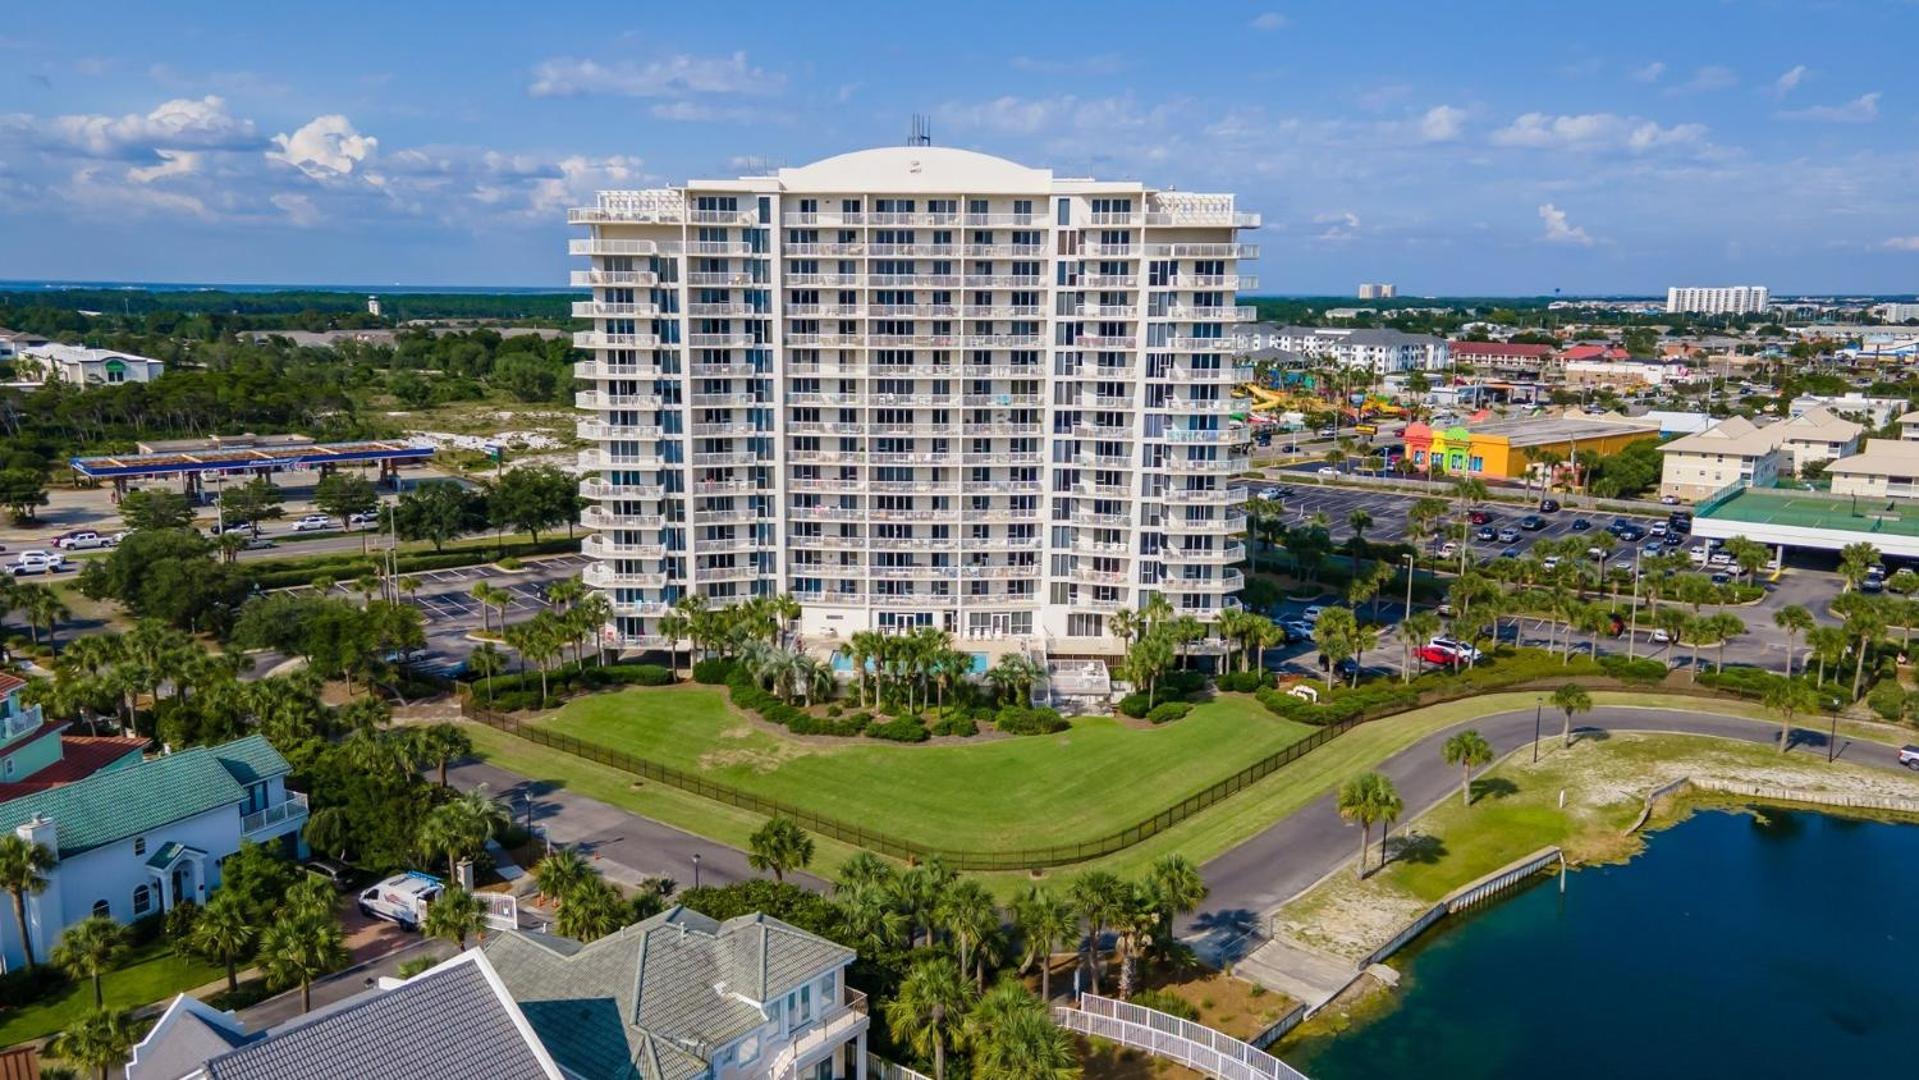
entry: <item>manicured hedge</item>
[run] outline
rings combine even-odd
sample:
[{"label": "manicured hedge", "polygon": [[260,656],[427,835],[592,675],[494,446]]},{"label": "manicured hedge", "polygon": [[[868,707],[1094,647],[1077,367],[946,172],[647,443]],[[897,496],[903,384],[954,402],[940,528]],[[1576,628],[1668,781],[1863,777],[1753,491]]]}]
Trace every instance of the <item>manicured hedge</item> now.
[{"label": "manicured hedge", "polygon": [[1191,711],[1192,705],[1186,702],[1166,702],[1155,707],[1147,714],[1146,719],[1151,723],[1157,725],[1184,718]]},{"label": "manicured hedge", "polygon": [[1601,670],[1608,675],[1626,682],[1656,684],[1664,681],[1670,671],[1663,661],[1645,658],[1628,659],[1622,656],[1608,655],[1600,658],[1598,662]]},{"label": "manicured hedge", "polygon": [[1117,706],[1118,710],[1125,715],[1137,719],[1145,717],[1151,708],[1148,695],[1142,692],[1128,695],[1120,700]]},{"label": "manicured hedge", "polygon": [[1265,686],[1270,686],[1275,683],[1271,672],[1255,671],[1243,671],[1231,672],[1218,676],[1215,681],[1217,688],[1222,691],[1252,693]]},{"label": "manicured hedge", "polygon": [[725,658],[711,658],[698,661],[693,665],[692,672],[693,682],[705,685],[721,685],[726,683],[735,666],[733,661]]},{"label": "manicured hedge", "polygon": [[865,731],[866,736],[891,741],[913,743],[926,741],[930,736],[924,723],[918,716],[910,715],[895,718],[882,723],[870,724]]},{"label": "manicured hedge", "polygon": [[[629,663],[579,665],[574,661],[556,666],[547,673],[547,683],[550,706],[570,692],[602,689],[619,686],[667,686],[675,681],[673,673],[661,665]],[[494,675],[491,680],[492,707],[504,711],[539,707],[541,677],[538,669],[530,669],[522,673]],[[474,679],[469,684],[469,693],[484,704],[488,699],[488,679]],[[502,703],[509,699],[518,701],[523,695],[531,701],[526,705],[509,705]]]},{"label": "manicured hedge", "polygon": [[978,734],[978,725],[972,716],[966,713],[956,712],[939,720],[933,725],[932,734],[936,736],[950,736],[971,737]]},{"label": "manicured hedge", "polygon": [[998,731],[1014,735],[1051,734],[1065,729],[1071,725],[1056,711],[1049,707],[1033,708],[1009,705],[1000,709],[992,718]]}]

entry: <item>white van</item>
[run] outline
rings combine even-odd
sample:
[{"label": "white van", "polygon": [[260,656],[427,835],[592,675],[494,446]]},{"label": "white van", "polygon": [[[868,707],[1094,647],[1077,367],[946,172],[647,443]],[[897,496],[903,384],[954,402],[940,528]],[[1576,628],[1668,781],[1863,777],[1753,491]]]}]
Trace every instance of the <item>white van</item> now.
[{"label": "white van", "polygon": [[388,878],[360,893],[358,905],[363,914],[392,922],[409,931],[418,929],[424,919],[427,906],[444,890],[443,882],[436,877],[415,871],[408,871]]}]

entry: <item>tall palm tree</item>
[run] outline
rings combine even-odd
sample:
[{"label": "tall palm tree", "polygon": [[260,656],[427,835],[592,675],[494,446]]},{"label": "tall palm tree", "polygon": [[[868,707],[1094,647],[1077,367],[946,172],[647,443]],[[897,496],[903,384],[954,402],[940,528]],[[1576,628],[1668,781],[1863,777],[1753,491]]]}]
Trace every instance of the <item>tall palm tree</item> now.
[{"label": "tall palm tree", "polygon": [[1778,744],[1779,752],[1783,754],[1789,750],[1793,723],[1796,714],[1803,709],[1816,706],[1816,701],[1809,687],[1804,683],[1787,680],[1773,683],[1767,686],[1762,697],[1762,704],[1780,714],[1782,724]]},{"label": "tall palm tree", "polygon": [[1416,666],[1413,661],[1415,651],[1440,633],[1443,623],[1439,616],[1431,611],[1416,611],[1406,617],[1400,624],[1400,637],[1403,653],[1402,681],[1410,681]]},{"label": "tall palm tree", "polygon": [[798,599],[789,593],[782,593],[772,598],[768,608],[777,621],[781,638],[786,639],[792,636],[792,624],[800,618],[803,609]]},{"label": "tall palm tree", "polygon": [[258,958],[271,984],[286,987],[298,982],[302,992],[302,1013],[312,1009],[311,986],[314,979],[344,965],[348,958],[342,931],[336,918],[308,918],[278,919],[263,932]]},{"label": "tall palm tree", "polygon": [[92,915],[69,926],[52,950],[51,961],[76,979],[90,979],[97,1009],[104,1006],[102,976],[112,968],[128,947],[129,935],[126,927],[106,915]]},{"label": "tall palm tree", "polygon": [[704,594],[693,592],[679,597],[673,604],[674,614],[684,621],[683,634],[689,639],[693,652],[699,652],[702,642],[699,633],[710,623],[707,599]]},{"label": "tall palm tree", "polygon": [[1343,782],[1336,795],[1336,808],[1341,818],[1360,824],[1362,831],[1359,857],[1356,867],[1357,876],[1363,880],[1367,872],[1367,857],[1370,847],[1370,829],[1375,822],[1380,820],[1379,786],[1386,779],[1377,772],[1367,772]]},{"label": "tall palm tree", "polygon": [[539,894],[563,906],[568,898],[585,878],[597,876],[597,873],[575,849],[560,846],[552,849],[533,867],[532,874]]},{"label": "tall palm tree", "polygon": [[1035,885],[1014,904],[1014,921],[1025,948],[1019,968],[1023,972],[1036,963],[1040,966],[1042,1000],[1050,1001],[1051,957],[1064,945],[1070,943],[1078,931],[1079,919],[1071,903],[1045,888]]},{"label": "tall palm tree", "polygon": [[1080,1075],[1078,1054],[1069,1034],[1050,1020],[1044,999],[1037,999],[1015,980],[1005,979],[983,996],[967,1017],[965,1041],[970,1048],[975,1075],[1003,1080],[1069,1080]]},{"label": "tall palm tree", "polygon": [[46,846],[27,840],[11,831],[0,836],[0,889],[5,889],[11,896],[16,924],[23,946],[26,964],[30,970],[35,964],[33,945],[26,922],[25,899],[28,894],[38,894],[46,888],[48,881],[45,875],[53,866],[55,861]]},{"label": "tall palm tree", "polygon": [[561,935],[589,942],[616,932],[628,923],[632,908],[616,888],[596,874],[580,881],[567,896],[556,917],[555,928]]},{"label": "tall palm tree", "polygon": [[1348,523],[1352,533],[1350,547],[1351,562],[1353,573],[1357,576],[1360,551],[1364,548],[1366,530],[1374,524],[1374,517],[1362,507],[1354,509],[1348,516]]},{"label": "tall palm tree", "polygon": [[[470,587],[469,594],[482,608],[483,634],[491,632],[491,610],[494,604],[496,595],[499,591],[487,581],[478,581]],[[502,612],[502,622],[504,625],[504,612]]]},{"label": "tall palm tree", "polygon": [[[875,668],[886,647],[887,639],[877,631],[856,631],[848,637],[845,652],[853,666],[858,688],[859,703],[863,709],[866,704],[866,690],[869,668]],[[876,689],[875,700],[877,704],[878,694]]]},{"label": "tall palm tree", "polygon": [[1131,609],[1123,609],[1107,617],[1107,629],[1114,635],[1120,638],[1129,645],[1135,640],[1141,630],[1141,617],[1138,611]]},{"label": "tall palm tree", "polygon": [[1851,696],[1854,701],[1858,700],[1863,674],[1863,665],[1869,651],[1885,637],[1886,623],[1876,610],[1865,609],[1848,616],[1843,627],[1845,634],[1856,645],[1855,671],[1852,687]]},{"label": "tall palm tree", "polygon": [[1121,916],[1129,890],[1123,881],[1109,871],[1085,871],[1074,878],[1069,887],[1069,899],[1088,928],[1087,947],[1093,992],[1098,995],[1101,985],[1101,939],[1106,930]]},{"label": "tall palm tree", "polygon": [[427,759],[437,765],[439,786],[443,789],[449,789],[448,768],[451,760],[466,757],[473,752],[472,740],[457,725],[442,722],[430,725],[422,730],[420,748]]},{"label": "tall palm tree", "polygon": [[505,669],[507,661],[505,656],[493,643],[482,641],[467,657],[467,672],[484,679],[489,703],[491,703],[493,690],[492,681],[494,676]]},{"label": "tall palm tree", "polygon": [[1826,670],[1829,664],[1836,668],[1843,656],[1848,644],[1847,632],[1841,627],[1827,626],[1815,626],[1806,632],[1808,651],[1811,657],[1818,664],[1817,683],[1823,686],[1826,680]]},{"label": "tall palm tree", "polygon": [[895,896],[902,910],[911,922],[915,933],[911,943],[916,943],[923,937],[930,946],[933,933],[933,914],[943,893],[956,879],[935,857],[923,863],[912,866],[899,875],[894,887]]},{"label": "tall palm tree", "polygon": [[1473,769],[1488,764],[1494,757],[1490,743],[1477,731],[1469,729],[1455,734],[1446,739],[1442,747],[1442,754],[1446,764],[1460,766],[1463,772],[1462,783],[1462,805],[1471,806],[1471,778]]},{"label": "tall palm tree", "polygon": [[1574,715],[1592,711],[1592,701],[1588,692],[1583,688],[1575,684],[1566,684],[1553,692],[1551,700],[1555,707],[1561,711],[1564,717],[1564,726],[1562,734],[1563,746],[1570,747],[1572,740],[1572,723]]},{"label": "tall palm tree", "polygon": [[48,646],[56,651],[56,631],[59,623],[71,617],[72,613],[58,592],[47,586],[35,584],[21,587],[19,591],[20,606],[27,618],[37,645],[39,628],[46,628]]},{"label": "tall palm tree", "polygon": [[893,998],[885,1003],[883,1010],[888,1028],[895,1040],[912,1048],[920,1057],[933,1060],[934,1080],[944,1080],[946,1051],[953,1032],[973,1004],[975,989],[953,960],[944,956],[934,956],[919,961],[906,975]]},{"label": "tall palm tree", "polygon": [[958,701],[958,691],[973,670],[973,658],[971,654],[957,649],[946,648],[938,651],[929,665],[929,670],[934,680],[937,691],[937,706],[944,713],[946,696],[951,693]]},{"label": "tall palm tree", "polygon": [[1162,947],[1173,942],[1174,925],[1178,917],[1194,910],[1209,896],[1209,889],[1199,871],[1182,855],[1170,854],[1158,858],[1149,868],[1145,883],[1149,901],[1155,916],[1153,940]]},{"label": "tall palm tree", "polygon": [[51,1054],[61,1060],[94,1070],[98,1080],[107,1080],[109,1070],[125,1061],[136,1040],[135,1028],[128,1012],[98,1008],[85,1014],[53,1038],[48,1047]]},{"label": "tall palm tree", "polygon": [[679,669],[678,665],[679,643],[687,634],[690,624],[686,617],[675,611],[671,611],[660,617],[657,623],[657,631],[668,641],[669,664],[674,676],[678,678]]},{"label": "tall palm tree", "polygon": [[459,951],[464,951],[468,937],[477,934],[484,928],[487,906],[478,896],[455,885],[446,888],[428,907],[423,926],[424,931],[428,936],[454,941]]},{"label": "tall palm tree", "polygon": [[973,970],[977,987],[983,991],[989,939],[996,935],[1001,924],[1000,915],[991,895],[984,885],[973,879],[962,879],[944,893],[936,909],[935,917],[952,940],[962,972]]},{"label": "tall palm tree", "polygon": [[229,992],[237,990],[237,960],[247,953],[257,939],[258,933],[238,894],[221,891],[216,893],[195,919],[189,940],[194,950],[222,961],[225,965]]}]

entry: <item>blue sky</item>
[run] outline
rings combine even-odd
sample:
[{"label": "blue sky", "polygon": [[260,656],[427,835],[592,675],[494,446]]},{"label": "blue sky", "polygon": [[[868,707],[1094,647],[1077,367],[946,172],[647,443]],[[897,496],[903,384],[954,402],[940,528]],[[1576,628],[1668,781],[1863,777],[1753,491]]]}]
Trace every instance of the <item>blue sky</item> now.
[{"label": "blue sky", "polygon": [[1765,283],[1777,291],[1911,293],[1919,284],[1919,5],[1888,0],[1558,3],[1054,3],[693,5],[636,3],[96,3],[15,5],[0,30],[0,277],[244,282],[540,285],[565,281],[565,211],[601,187],[632,187],[738,173],[904,139],[913,112],[931,114],[935,139],[1073,173],[1240,194],[1242,205],[1264,212],[1262,292],[1346,293],[1360,280],[1394,280],[1407,294],[1656,292],[1670,283]]}]

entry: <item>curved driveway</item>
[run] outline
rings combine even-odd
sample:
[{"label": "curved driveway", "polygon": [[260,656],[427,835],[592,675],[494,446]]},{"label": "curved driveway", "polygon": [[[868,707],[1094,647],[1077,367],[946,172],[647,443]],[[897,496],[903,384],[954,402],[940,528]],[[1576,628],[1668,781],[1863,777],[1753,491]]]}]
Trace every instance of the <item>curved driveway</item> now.
[{"label": "curved driveway", "polygon": [[[1356,847],[1350,828],[1336,813],[1334,792],[1330,791],[1200,868],[1211,892],[1204,906],[1184,920],[1179,933],[1205,957],[1221,962],[1232,961],[1255,942],[1248,936],[1261,925],[1265,915],[1349,861]],[[1467,727],[1478,729],[1500,757],[1524,746],[1534,738],[1534,713],[1516,710],[1477,718],[1429,735],[1376,766],[1396,784],[1407,810],[1402,820],[1409,821],[1458,792],[1459,770],[1443,762],[1441,746],[1448,736]],[[1777,743],[1778,726],[1759,721],[1703,712],[1604,706],[1580,716],[1574,732],[1643,731],[1714,736],[1756,743]],[[1837,756],[1852,763],[1897,768],[1896,754],[1887,746],[1841,737]],[[1792,746],[1796,751],[1825,755],[1827,733],[1795,727]],[[1542,738],[1557,739],[1564,719],[1554,710],[1544,711]]]}]

